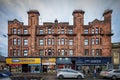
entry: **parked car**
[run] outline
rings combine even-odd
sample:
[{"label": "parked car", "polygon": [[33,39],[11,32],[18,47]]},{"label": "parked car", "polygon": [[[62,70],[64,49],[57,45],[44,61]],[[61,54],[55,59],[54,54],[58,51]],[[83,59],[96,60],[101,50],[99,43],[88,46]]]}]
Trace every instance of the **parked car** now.
[{"label": "parked car", "polygon": [[0,72],[0,77],[8,77],[8,75],[2,72]]},{"label": "parked car", "polygon": [[117,80],[115,79],[120,78],[120,70],[118,69],[114,69],[110,70],[105,70],[100,72],[100,76],[103,77],[110,78],[114,80]]},{"label": "parked car", "polygon": [[83,73],[77,71],[72,69],[61,69],[57,71],[57,78],[61,79],[66,78],[76,78],[81,79],[85,77]]},{"label": "parked car", "polygon": [[7,77],[12,76],[11,72],[10,72],[6,70],[0,70],[0,77]]}]

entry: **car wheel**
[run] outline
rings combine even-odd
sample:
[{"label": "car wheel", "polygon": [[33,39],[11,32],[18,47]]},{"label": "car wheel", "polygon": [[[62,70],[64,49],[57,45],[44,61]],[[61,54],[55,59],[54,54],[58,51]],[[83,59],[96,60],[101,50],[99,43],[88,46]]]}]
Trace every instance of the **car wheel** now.
[{"label": "car wheel", "polygon": [[78,79],[82,79],[82,76],[80,75],[77,76]]},{"label": "car wheel", "polygon": [[61,76],[60,74],[59,79],[63,79],[64,78],[62,74]]},{"label": "car wheel", "polygon": [[118,78],[116,76],[112,76],[112,80],[116,80]]}]

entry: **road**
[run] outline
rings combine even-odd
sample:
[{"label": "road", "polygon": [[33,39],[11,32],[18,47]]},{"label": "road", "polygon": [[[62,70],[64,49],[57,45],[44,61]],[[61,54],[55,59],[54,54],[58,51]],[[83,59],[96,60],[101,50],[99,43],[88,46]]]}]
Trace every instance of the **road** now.
[{"label": "road", "polygon": [[[57,79],[56,74],[34,74],[36,75],[40,75],[43,79],[44,80],[61,80],[59,79]],[[84,80],[112,80],[110,79],[106,79],[100,78],[98,75],[97,78],[94,79],[92,75],[88,75],[90,76],[86,76],[85,79],[81,79]],[[4,79],[0,79],[1,80],[12,80],[9,78],[2,78]],[[77,79],[61,79],[63,80],[79,80]],[[31,74],[26,74],[29,75],[33,75]],[[34,79],[34,80],[38,80],[36,79]],[[23,75],[25,75],[24,73]],[[33,80],[33,79],[32,79],[32,80]]]}]

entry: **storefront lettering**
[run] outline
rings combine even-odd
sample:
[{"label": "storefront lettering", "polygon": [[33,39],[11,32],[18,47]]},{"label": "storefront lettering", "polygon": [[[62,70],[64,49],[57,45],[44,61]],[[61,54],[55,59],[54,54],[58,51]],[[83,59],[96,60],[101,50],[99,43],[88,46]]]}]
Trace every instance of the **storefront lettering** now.
[{"label": "storefront lettering", "polygon": [[101,63],[101,60],[85,60],[85,63]]}]

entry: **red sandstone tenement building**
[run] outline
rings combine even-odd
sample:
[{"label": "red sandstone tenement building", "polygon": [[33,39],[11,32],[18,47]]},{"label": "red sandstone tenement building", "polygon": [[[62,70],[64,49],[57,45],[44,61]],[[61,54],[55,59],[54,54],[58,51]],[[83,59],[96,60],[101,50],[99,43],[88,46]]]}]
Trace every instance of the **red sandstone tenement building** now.
[{"label": "red sandstone tenement building", "polygon": [[111,32],[111,18],[112,10],[106,10],[103,14],[104,20],[100,20],[96,19],[88,24],[89,25],[84,25],[84,13],[86,13],[82,10],[74,10],[72,14],[73,16],[73,25],[69,25],[69,22],[59,22],[56,18],[54,22],[43,22],[43,25],[39,25],[39,19],[40,13],[36,10],[31,10],[27,12],[28,14],[28,25],[24,25],[23,22],[21,22],[16,19],[12,20],[13,21],[8,21],[8,56],[6,59],[6,63],[10,66],[10,70],[13,72],[53,72],[56,70],[55,69],[67,67],[75,69],[80,69],[80,70],[89,66],[90,71],[91,70],[95,67],[103,67],[103,68],[109,63],[111,63],[111,36],[113,35]]}]

